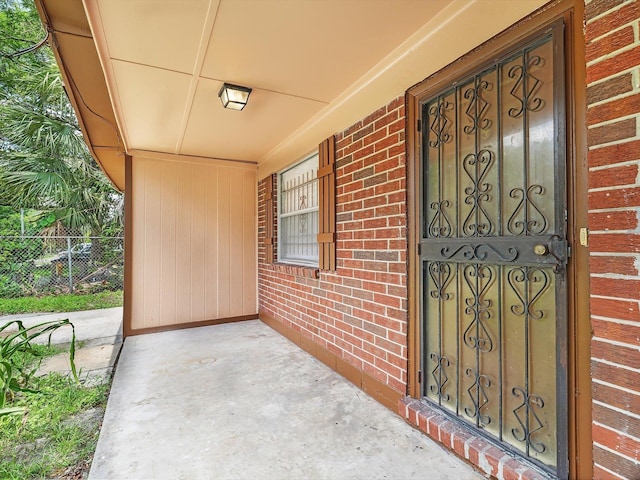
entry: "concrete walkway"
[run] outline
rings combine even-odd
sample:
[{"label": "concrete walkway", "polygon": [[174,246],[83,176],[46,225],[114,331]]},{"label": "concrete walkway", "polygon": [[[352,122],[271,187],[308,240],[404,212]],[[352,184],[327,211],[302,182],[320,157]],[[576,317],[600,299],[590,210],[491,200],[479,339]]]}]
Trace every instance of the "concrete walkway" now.
[{"label": "concrete walkway", "polygon": [[259,321],[236,323],[131,337],[126,340],[115,376],[89,479],[218,479],[296,479],[394,479],[467,480],[484,478],[333,371]]},{"label": "concrete walkway", "polygon": [[[0,326],[12,320],[21,320],[27,328],[41,323],[65,319],[69,319],[75,328],[76,338],[76,346],[75,363],[80,379],[85,382],[101,382],[109,378],[122,345],[122,326],[123,310],[121,306],[113,308],[63,313],[22,314],[0,317]],[[70,373],[69,353],[62,353],[44,360],[38,372],[39,375],[45,375],[50,372]],[[67,346],[71,342],[72,332],[71,327],[62,327],[51,335],[51,344]],[[33,340],[37,343],[47,343],[47,335]],[[17,326],[12,326],[4,332],[17,331]]]},{"label": "concrete walkway", "polygon": [[[12,320],[21,320],[27,328],[41,323],[65,319],[69,319],[75,326],[76,340],[85,347],[118,343],[122,343],[122,330],[123,310],[122,306],[112,308],[81,311],[76,312],[19,314],[4,316],[0,316],[0,326]],[[61,328],[52,335],[52,344],[68,344],[71,339],[71,329]],[[17,331],[15,325],[6,331]],[[46,337],[37,340],[41,342],[46,342]]]}]

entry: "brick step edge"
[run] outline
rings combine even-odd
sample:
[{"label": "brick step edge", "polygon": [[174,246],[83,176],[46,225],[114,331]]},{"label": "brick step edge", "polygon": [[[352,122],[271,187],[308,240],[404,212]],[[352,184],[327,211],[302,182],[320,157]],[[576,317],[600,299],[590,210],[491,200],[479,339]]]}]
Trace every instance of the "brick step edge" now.
[{"label": "brick step edge", "polygon": [[484,473],[499,480],[546,480],[555,478],[531,467],[492,443],[477,435],[470,429],[451,420],[424,402],[410,397],[406,397],[399,400],[398,405],[398,412],[406,421],[468,462]]}]

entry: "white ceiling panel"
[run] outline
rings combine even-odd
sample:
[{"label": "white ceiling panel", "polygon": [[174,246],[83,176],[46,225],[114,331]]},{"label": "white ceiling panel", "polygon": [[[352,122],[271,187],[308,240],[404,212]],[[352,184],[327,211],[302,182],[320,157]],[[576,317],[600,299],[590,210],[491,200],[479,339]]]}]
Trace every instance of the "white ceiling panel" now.
[{"label": "white ceiling panel", "polygon": [[110,57],[116,59],[163,68],[186,73],[193,73],[198,51],[201,45],[203,29],[209,10],[214,14],[218,6],[218,0],[182,0],[177,2],[173,0],[100,0],[98,4]]},{"label": "white ceiling panel", "polygon": [[239,160],[256,160],[264,153],[265,149],[273,148],[281,139],[322,108],[325,104],[310,100],[254,89],[244,110],[238,111],[224,109],[217,95],[222,83],[202,78],[198,84],[192,108],[180,152],[180,154]]},{"label": "white ceiling panel", "polygon": [[134,149],[143,149],[173,153],[181,135],[181,125],[186,105],[192,76],[121,61],[112,61],[117,92],[124,117],[124,125],[127,131],[130,144],[128,147]]},{"label": "white ceiling panel", "polygon": [[237,1],[223,0],[220,6],[201,76],[328,102],[332,100],[446,5],[448,0],[366,0],[329,0],[319,1],[305,0],[291,1],[283,0]]}]

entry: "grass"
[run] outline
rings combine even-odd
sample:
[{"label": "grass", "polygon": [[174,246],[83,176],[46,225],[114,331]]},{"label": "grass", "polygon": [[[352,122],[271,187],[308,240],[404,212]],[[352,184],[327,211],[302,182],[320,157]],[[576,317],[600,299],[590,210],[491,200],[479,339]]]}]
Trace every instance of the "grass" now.
[{"label": "grass", "polygon": [[[26,393],[17,395],[12,403],[13,406],[25,406],[28,410],[25,416],[9,416],[0,418],[0,479],[11,479],[45,478],[61,473],[66,469],[82,462],[88,462],[93,454],[97,441],[102,410],[90,421],[82,418],[82,413],[96,407],[105,408],[109,388],[108,384],[86,387],[69,378],[54,373],[34,380],[33,387],[37,388],[38,393]],[[47,355],[55,354],[60,350],[52,347]]]},{"label": "grass", "polygon": [[123,299],[123,295],[122,291],[105,291],[100,293],[76,295],[78,294],[55,295],[40,297],[25,297],[6,299],[0,298],[0,315],[46,312],[66,312],[98,309],[122,306]]},{"label": "grass", "polygon": [[[56,355],[60,353],[66,352],[69,350],[57,345],[53,344],[49,345],[32,343],[31,347],[37,356],[42,359]],[[34,356],[28,354],[23,351],[17,351],[12,358],[19,364],[32,363],[34,362]],[[76,348],[80,348],[78,344],[76,344]]]}]

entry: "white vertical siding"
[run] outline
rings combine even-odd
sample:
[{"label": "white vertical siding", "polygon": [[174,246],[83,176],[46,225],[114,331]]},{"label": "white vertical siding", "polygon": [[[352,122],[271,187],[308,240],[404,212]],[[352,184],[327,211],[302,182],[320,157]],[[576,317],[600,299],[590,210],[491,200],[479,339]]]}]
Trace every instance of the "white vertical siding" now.
[{"label": "white vertical siding", "polygon": [[135,330],[257,314],[257,260],[256,166],[250,164],[192,159],[166,159],[135,156],[132,160],[132,233],[132,271],[131,294],[132,310],[131,328]]}]

